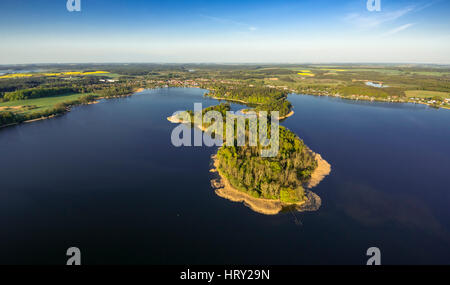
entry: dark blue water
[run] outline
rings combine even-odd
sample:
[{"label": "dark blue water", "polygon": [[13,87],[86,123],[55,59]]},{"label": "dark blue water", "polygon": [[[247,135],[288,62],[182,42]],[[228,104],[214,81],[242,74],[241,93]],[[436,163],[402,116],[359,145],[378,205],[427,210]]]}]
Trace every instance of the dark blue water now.
[{"label": "dark blue water", "polygon": [[62,117],[0,130],[0,263],[65,264],[67,247],[75,246],[81,248],[83,264],[366,264],[366,249],[375,245],[381,249],[383,264],[450,264],[450,186],[450,111],[405,104],[364,103],[309,96],[290,95],[296,114],[282,123],[301,136],[313,150],[322,154],[333,166],[332,174],[314,190],[323,198],[323,207],[317,212],[296,214],[304,226],[297,226],[291,213],[274,216],[260,215],[240,204],[232,203],[215,195],[210,185],[210,157],[217,149],[204,147],[174,148],[169,139],[174,126],[165,119],[175,111],[193,108],[193,102],[202,102],[205,107],[217,102],[201,96],[205,92],[198,89],[161,89],[141,92],[133,97],[103,101],[99,104],[79,107]]}]

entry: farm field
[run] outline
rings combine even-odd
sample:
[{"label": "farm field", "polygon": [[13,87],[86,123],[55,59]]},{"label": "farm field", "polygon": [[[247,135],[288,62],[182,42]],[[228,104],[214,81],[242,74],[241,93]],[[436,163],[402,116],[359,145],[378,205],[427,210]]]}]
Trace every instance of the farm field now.
[{"label": "farm field", "polygon": [[450,98],[450,93],[446,92],[433,91],[415,90],[407,90],[409,91],[405,91],[406,96],[410,98],[410,97],[421,98],[427,98],[440,97],[441,99]]}]

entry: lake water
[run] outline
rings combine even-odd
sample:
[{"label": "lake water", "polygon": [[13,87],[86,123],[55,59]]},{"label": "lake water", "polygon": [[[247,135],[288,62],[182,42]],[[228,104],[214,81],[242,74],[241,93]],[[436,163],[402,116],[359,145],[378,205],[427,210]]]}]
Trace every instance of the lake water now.
[{"label": "lake water", "polygon": [[98,104],[78,107],[62,117],[0,130],[0,229],[0,263],[66,264],[66,249],[75,246],[81,248],[83,264],[366,264],[366,249],[373,246],[380,247],[383,264],[450,264],[450,189],[449,184],[450,162],[450,111],[431,109],[422,105],[357,102],[325,97],[290,95],[289,99],[295,107],[295,115],[282,123],[300,136],[310,148],[321,154],[333,167],[332,173],[314,190],[323,200],[322,208],[318,212],[294,214],[304,225],[297,226],[291,213],[269,216],[261,215],[240,204],[217,197],[210,186],[210,157],[217,149],[208,147],[174,148],[169,139],[174,126],[165,119],[175,111],[193,108],[193,102],[202,102],[204,106],[216,104],[215,100],[203,97],[203,89],[169,89],[147,90],[128,98],[105,100]]}]

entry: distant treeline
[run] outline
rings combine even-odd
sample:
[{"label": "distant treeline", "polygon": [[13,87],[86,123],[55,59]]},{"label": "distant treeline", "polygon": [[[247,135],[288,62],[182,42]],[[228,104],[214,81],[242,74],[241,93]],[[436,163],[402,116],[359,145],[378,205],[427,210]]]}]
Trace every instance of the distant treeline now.
[{"label": "distant treeline", "polygon": [[122,96],[132,94],[135,88],[135,87],[127,85],[118,85],[116,86],[108,87],[98,90],[95,92],[104,97],[109,97]]},{"label": "distant treeline", "polygon": [[53,88],[36,88],[19,90],[12,92],[7,92],[3,94],[2,101],[13,101],[38,98],[66,94],[74,93],[78,92],[78,89],[72,88],[58,87]]},{"label": "distant treeline", "polygon": [[0,92],[0,102],[4,102],[38,98],[77,93],[96,93],[104,97],[110,97],[127,95],[132,93],[137,86],[134,84],[119,83],[111,84],[93,84],[89,82],[83,82],[85,83],[73,84],[65,86],[51,87],[41,87],[22,89],[11,92]]},{"label": "distant treeline", "polygon": [[22,78],[0,79],[0,92],[6,93],[24,89],[41,88],[74,88],[81,89],[85,88],[89,89],[98,86],[104,85],[104,83],[100,82],[101,76],[97,76],[75,77],[70,80],[66,80],[61,78],[53,77],[40,77]]},{"label": "distant treeline", "polygon": [[22,89],[26,89],[33,88],[37,87],[48,82],[49,83],[53,81],[49,80],[48,80],[42,77],[37,77],[39,78],[18,78],[4,79],[0,80],[0,93],[11,92]]}]

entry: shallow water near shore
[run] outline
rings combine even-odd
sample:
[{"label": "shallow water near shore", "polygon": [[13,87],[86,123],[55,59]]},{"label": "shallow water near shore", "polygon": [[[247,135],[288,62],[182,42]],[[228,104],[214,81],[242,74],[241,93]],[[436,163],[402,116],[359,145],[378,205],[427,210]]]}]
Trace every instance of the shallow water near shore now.
[{"label": "shallow water near shore", "polygon": [[[66,264],[66,249],[73,246],[81,248],[83,264],[223,264],[366,264],[366,249],[373,246],[380,247],[383,264],[450,264],[450,191],[448,175],[450,171],[450,111],[432,109],[422,105],[358,102],[325,97],[289,95],[296,114],[281,123],[302,138],[308,146],[331,164],[333,171],[313,190],[323,199],[319,211],[308,213],[287,212],[274,216],[261,215],[238,203],[233,203],[217,196],[211,186],[211,157],[218,148],[198,147],[175,148],[170,141],[171,132],[175,126],[166,119],[176,111],[193,109],[193,102],[202,102],[204,108],[216,104],[217,100],[203,97],[204,89],[166,88],[141,92],[132,97],[104,100],[99,104],[76,107],[64,116],[0,130],[0,228],[0,263]],[[244,107],[232,104],[233,111]]]}]

